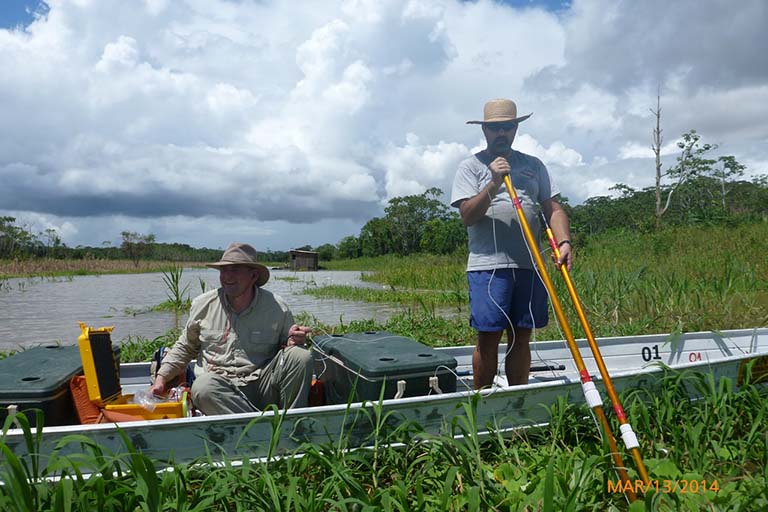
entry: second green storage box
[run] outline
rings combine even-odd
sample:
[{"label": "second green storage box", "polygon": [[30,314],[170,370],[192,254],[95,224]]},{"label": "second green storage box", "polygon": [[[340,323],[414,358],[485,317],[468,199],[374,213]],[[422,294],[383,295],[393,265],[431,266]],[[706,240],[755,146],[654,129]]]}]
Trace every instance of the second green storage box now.
[{"label": "second green storage box", "polygon": [[320,354],[317,361],[316,370],[320,380],[324,386],[326,403],[335,404],[365,400],[377,402],[384,387],[383,399],[394,398],[397,392],[397,380],[405,381],[404,397],[420,396],[437,393],[429,384],[430,377],[437,377],[438,388],[444,393],[456,391],[456,359],[410,338],[379,331],[371,332],[315,336],[313,342]]},{"label": "second green storage box", "polygon": [[[7,405],[16,405],[21,412],[33,409],[43,410],[45,425],[62,425],[78,423],[68,383],[72,377],[83,372],[79,352],[77,346],[64,346],[50,345],[30,348],[0,361],[0,425],[8,415]],[[36,422],[34,414],[26,415],[33,426]]]}]

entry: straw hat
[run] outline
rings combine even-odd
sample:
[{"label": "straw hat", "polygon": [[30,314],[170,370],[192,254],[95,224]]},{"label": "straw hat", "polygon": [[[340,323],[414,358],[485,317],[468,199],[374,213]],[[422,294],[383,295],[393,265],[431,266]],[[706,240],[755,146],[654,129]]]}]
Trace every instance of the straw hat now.
[{"label": "straw hat", "polygon": [[230,265],[244,265],[249,267],[259,269],[259,274],[256,284],[258,286],[262,286],[269,280],[270,272],[267,267],[257,262],[257,252],[252,246],[244,243],[232,243],[224,252],[219,262],[205,264],[207,267],[220,269],[219,268]]},{"label": "straw hat", "polygon": [[467,124],[474,124],[497,123],[514,121],[515,122],[522,122],[530,117],[532,113],[521,117],[517,117],[517,106],[512,100],[506,99],[494,99],[487,102],[484,107],[484,121],[467,121]]}]

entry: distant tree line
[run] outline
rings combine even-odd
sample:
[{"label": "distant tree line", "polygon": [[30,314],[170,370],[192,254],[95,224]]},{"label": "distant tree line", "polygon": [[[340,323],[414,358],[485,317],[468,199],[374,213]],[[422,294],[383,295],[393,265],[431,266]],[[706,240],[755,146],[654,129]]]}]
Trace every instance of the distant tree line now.
[{"label": "distant tree line", "polygon": [[218,249],[194,248],[187,244],[171,243],[157,243],[154,234],[144,235],[138,233],[125,231],[121,233],[122,241],[118,246],[108,241],[103,242],[100,247],[83,246],[69,247],[63,243],[55,230],[48,229],[40,233],[35,233],[27,227],[18,225],[14,217],[0,217],[0,259],[19,259],[42,258],[65,259],[103,259],[107,260],[130,259],[136,264],[141,260],[198,262],[214,261],[220,258],[222,251]]},{"label": "distant tree line", "polygon": [[[572,207],[566,198],[560,198],[570,218],[573,237],[582,239],[612,230],[658,230],[668,226],[728,224],[768,221],[768,176],[762,175],[748,181],[742,179],[745,167],[732,156],[709,157],[716,146],[702,143],[696,130],[685,133],[678,146],[681,151],[674,166],[662,171],[657,157],[655,186],[636,190],[622,183],[613,187],[614,195],[591,197],[582,204]],[[362,228],[359,234],[345,237],[336,244],[325,243],[316,247],[305,245],[294,249],[318,252],[320,261],[395,254],[405,256],[416,253],[449,254],[467,250],[467,233],[458,213],[440,200],[443,191],[437,188],[430,188],[421,194],[396,197],[389,201],[382,217],[371,218]],[[132,259],[137,266],[140,260],[202,262],[219,260],[222,251],[218,249],[194,248],[186,244],[157,243],[154,235],[123,231],[119,247],[105,241],[101,247],[67,247],[53,228],[37,233],[18,225],[14,217],[0,217],[0,259],[26,258],[113,259]],[[289,251],[267,251],[258,253],[262,261],[281,263],[289,261]],[[659,157],[661,144],[660,130],[656,126],[654,149]]]},{"label": "distant tree line", "polygon": [[457,212],[439,200],[443,192],[438,188],[431,188],[419,195],[410,195],[391,199],[385,209],[385,216],[371,219],[362,227],[359,236],[347,236],[337,244],[335,256],[341,259],[349,258],[378,256],[387,254],[408,255],[415,253],[447,254],[466,247],[467,241],[466,230]]},{"label": "distant tree line", "polygon": [[768,221],[768,179],[764,175],[751,181],[740,180],[728,183],[728,192],[724,204],[718,192],[720,185],[718,181],[709,177],[702,176],[693,179],[678,187],[675,200],[669,204],[662,226],[657,227],[658,218],[655,214],[655,187],[635,190],[625,185],[618,184],[611,189],[620,193],[620,197],[598,196],[587,199],[583,204],[573,207],[565,205],[571,220],[572,232],[581,237],[600,234],[607,231],[625,229],[647,232],[674,226],[737,224]]},{"label": "distant tree line", "polygon": [[[678,186],[673,200],[665,213],[663,226],[658,227],[655,206],[655,186],[637,190],[620,183],[612,188],[619,195],[593,197],[576,206],[571,206],[566,197],[560,200],[569,215],[573,237],[580,239],[614,230],[655,231],[666,226],[735,224],[768,221],[768,177],[762,176],[751,181],[739,180],[725,182],[712,176],[697,176]],[[327,244],[317,249],[321,260],[352,258],[388,254],[409,254],[417,252],[437,254],[445,254],[466,250],[466,231],[457,212],[448,212],[441,216],[434,213],[437,209],[422,217],[420,223],[411,223],[418,215],[389,216],[372,219],[362,229],[359,235],[345,237],[335,247]],[[397,198],[397,205],[408,209],[414,202],[426,199],[423,195]],[[423,210],[414,209],[414,213],[424,214]],[[662,187],[662,191],[667,193],[671,187]]]},{"label": "distant tree line", "polygon": [[[457,213],[439,200],[442,191],[437,188],[430,188],[422,194],[393,198],[385,209],[385,216],[372,219],[363,226],[359,237],[351,236],[345,238],[336,245],[328,243],[315,247],[305,245],[294,249],[318,252],[320,261],[390,254],[408,255],[419,252],[446,254],[466,245],[466,231]],[[137,265],[141,260],[201,262],[218,260],[223,252],[217,249],[197,249],[185,244],[158,243],[154,234],[144,234],[126,231],[121,233],[122,240],[120,246],[114,246],[109,242],[103,242],[101,247],[67,247],[61,240],[56,231],[51,229],[36,234],[24,227],[16,224],[16,219],[12,217],[0,217],[0,259],[27,258],[86,259],[130,259]],[[264,261],[279,263],[289,261],[289,251],[267,251],[259,251],[259,258]]]}]

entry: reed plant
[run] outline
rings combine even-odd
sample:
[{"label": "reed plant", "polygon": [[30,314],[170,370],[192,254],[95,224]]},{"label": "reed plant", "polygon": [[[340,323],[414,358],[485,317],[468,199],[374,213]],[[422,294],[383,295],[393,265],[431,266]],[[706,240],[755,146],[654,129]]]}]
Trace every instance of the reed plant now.
[{"label": "reed plant", "polygon": [[189,282],[182,287],[183,267],[176,265],[172,265],[162,271],[163,281],[166,286],[166,293],[168,300],[153,308],[153,310],[160,311],[165,310],[180,311],[189,310],[191,303],[191,299],[188,294]]},{"label": "reed plant", "polygon": [[451,291],[464,285],[467,281],[463,271],[466,264],[466,254],[460,252],[452,255],[415,254],[408,256],[389,255],[377,257],[360,258],[352,260],[333,260],[327,263],[327,267],[332,270],[361,270],[361,280],[382,283],[389,287],[407,289],[440,290]]}]

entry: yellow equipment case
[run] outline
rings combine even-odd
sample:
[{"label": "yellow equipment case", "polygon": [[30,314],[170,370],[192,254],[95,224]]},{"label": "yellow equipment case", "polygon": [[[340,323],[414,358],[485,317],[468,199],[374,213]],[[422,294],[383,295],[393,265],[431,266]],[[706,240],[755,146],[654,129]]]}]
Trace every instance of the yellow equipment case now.
[{"label": "yellow equipment case", "polygon": [[81,334],[78,339],[78,343],[90,400],[104,410],[140,417],[144,419],[155,419],[178,418],[188,416],[187,400],[152,403],[152,411],[137,403],[133,403],[134,395],[123,395],[120,383],[119,364],[112,349],[111,336],[112,327],[92,328],[80,322]]}]

